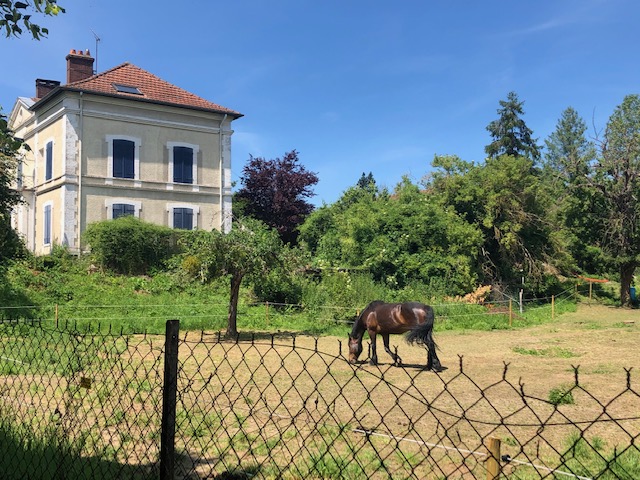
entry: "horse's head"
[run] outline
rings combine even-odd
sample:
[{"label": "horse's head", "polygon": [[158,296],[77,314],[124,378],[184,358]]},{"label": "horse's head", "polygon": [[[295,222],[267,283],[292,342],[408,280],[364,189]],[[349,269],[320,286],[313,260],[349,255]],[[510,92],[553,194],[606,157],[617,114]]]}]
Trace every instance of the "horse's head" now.
[{"label": "horse's head", "polygon": [[357,360],[363,349],[362,344],[362,338],[353,338],[350,334],[349,339],[349,363],[355,364]]}]

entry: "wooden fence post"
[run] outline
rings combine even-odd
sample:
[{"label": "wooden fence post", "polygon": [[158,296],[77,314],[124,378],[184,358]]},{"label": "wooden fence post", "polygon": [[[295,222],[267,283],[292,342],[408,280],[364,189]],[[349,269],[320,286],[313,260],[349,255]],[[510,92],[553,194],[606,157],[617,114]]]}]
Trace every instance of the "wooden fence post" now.
[{"label": "wooden fence post", "polygon": [[512,324],[513,313],[512,304],[512,299],[510,299],[509,302],[509,325],[511,328]]},{"label": "wooden fence post", "polygon": [[269,304],[268,300],[265,304],[266,310],[266,325],[269,325]]},{"label": "wooden fence post", "polygon": [[555,297],[556,296],[552,295],[551,300],[551,305],[552,321],[555,317]]},{"label": "wooden fence post", "polygon": [[501,456],[500,449],[501,443],[500,439],[489,437],[487,447],[489,454],[486,463],[487,477],[486,475],[487,480],[497,480],[501,473],[501,467],[500,462]]},{"label": "wooden fence post", "polygon": [[164,358],[164,374],[163,399],[161,425],[160,470],[160,480],[173,480],[174,476],[175,462],[175,433],[178,357],[179,320],[167,320],[166,325],[165,347]]}]

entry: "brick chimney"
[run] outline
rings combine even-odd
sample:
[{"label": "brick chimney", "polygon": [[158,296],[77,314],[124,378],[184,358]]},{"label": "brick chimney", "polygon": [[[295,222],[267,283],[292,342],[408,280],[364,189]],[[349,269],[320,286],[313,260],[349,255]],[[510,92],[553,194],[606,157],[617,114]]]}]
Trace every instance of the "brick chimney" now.
[{"label": "brick chimney", "polygon": [[66,57],[67,63],[67,84],[86,79],[93,75],[93,69],[94,59],[90,54],[89,50],[84,51],[80,50],[76,51],[73,48]]},{"label": "brick chimney", "polygon": [[40,99],[46,96],[47,94],[60,85],[60,82],[55,80],[36,79],[36,98]]}]

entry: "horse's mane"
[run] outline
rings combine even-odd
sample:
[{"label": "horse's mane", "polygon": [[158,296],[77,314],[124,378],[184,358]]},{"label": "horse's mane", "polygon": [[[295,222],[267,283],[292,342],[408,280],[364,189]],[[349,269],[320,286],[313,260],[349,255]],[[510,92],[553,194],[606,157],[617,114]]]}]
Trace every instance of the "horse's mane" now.
[{"label": "horse's mane", "polygon": [[365,330],[364,320],[365,316],[369,314],[371,310],[372,310],[377,306],[386,303],[380,300],[376,300],[369,303],[363,310],[353,324],[352,330],[350,336],[352,338],[359,338]]}]

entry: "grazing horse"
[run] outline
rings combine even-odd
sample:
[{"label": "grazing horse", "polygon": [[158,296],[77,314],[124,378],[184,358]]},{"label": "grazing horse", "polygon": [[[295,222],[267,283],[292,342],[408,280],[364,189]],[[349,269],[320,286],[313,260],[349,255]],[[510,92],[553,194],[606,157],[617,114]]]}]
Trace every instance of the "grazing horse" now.
[{"label": "grazing horse", "polygon": [[371,352],[370,365],[377,365],[378,361],[376,349],[376,334],[382,334],[385,351],[393,358],[395,364],[400,365],[402,362],[399,356],[391,351],[389,347],[389,334],[397,334],[408,333],[406,339],[408,343],[424,345],[428,353],[426,369],[438,372],[444,370],[436,354],[436,345],[433,339],[432,333],[434,322],[434,312],[432,307],[418,302],[392,303],[387,303],[380,301],[373,301],[366,307],[355,321],[349,339],[349,363],[355,363],[362,352],[362,341],[365,330],[369,333],[371,344]]}]

